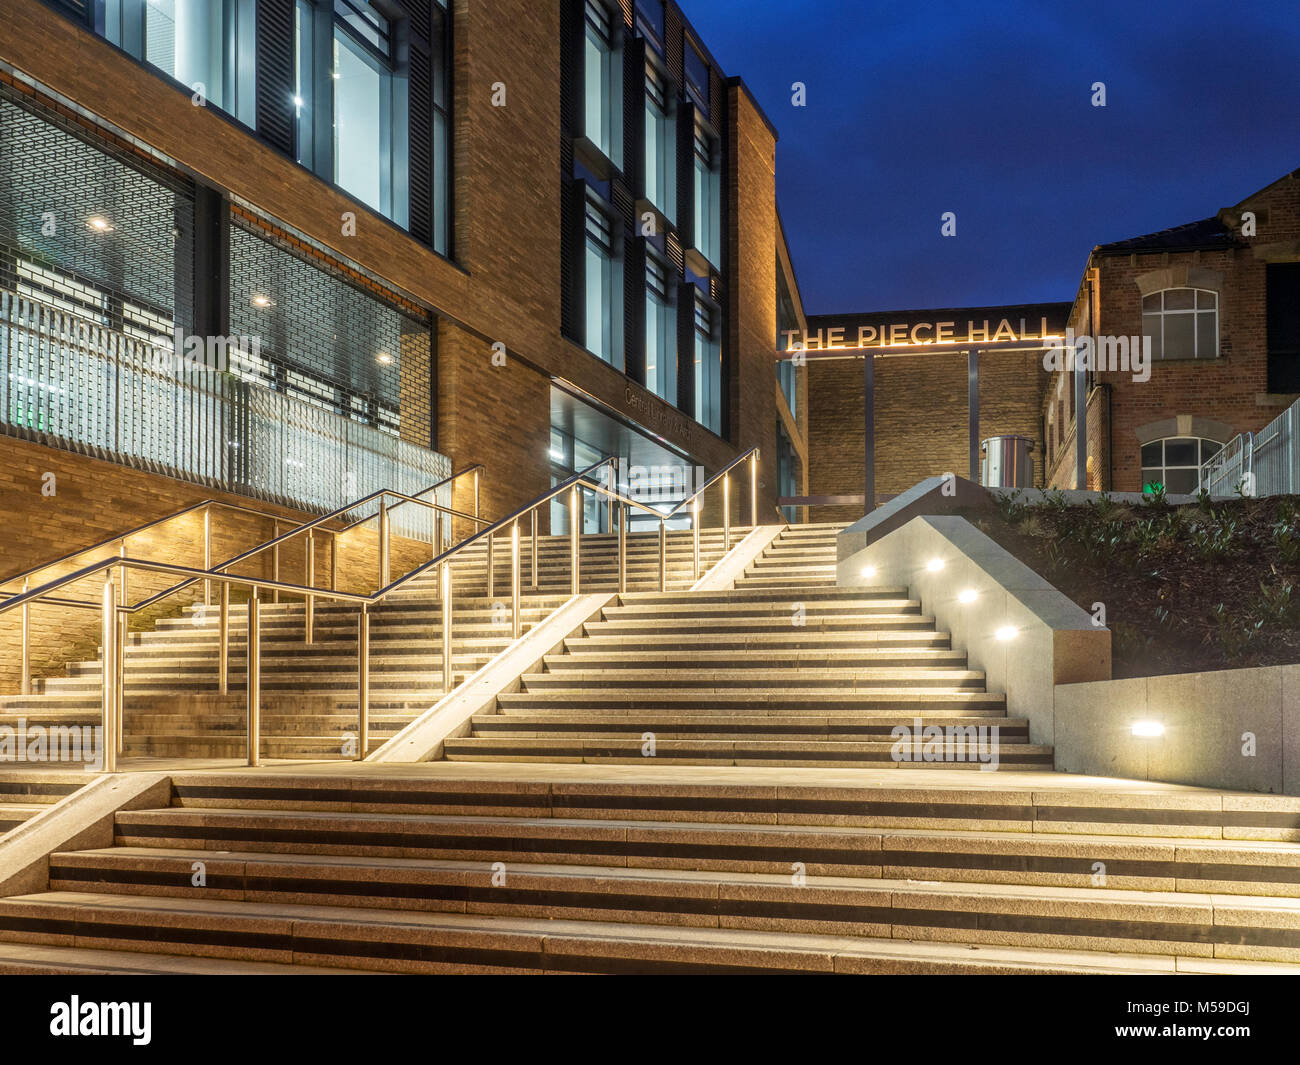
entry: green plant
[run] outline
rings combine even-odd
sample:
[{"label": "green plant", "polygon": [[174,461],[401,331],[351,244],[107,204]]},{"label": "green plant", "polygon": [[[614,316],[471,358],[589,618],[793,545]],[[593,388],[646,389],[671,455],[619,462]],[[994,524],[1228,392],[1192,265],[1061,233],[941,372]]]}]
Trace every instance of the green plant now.
[{"label": "green plant", "polygon": [[1260,583],[1261,594],[1257,604],[1258,610],[1263,620],[1285,625],[1294,621],[1300,613],[1300,596],[1295,595],[1294,584],[1284,579],[1280,579],[1272,584]]},{"label": "green plant", "polygon": [[1237,536],[1238,524],[1235,519],[1227,519],[1212,511],[1208,522],[1195,526],[1190,532],[1190,543],[1199,556],[1208,560],[1215,560],[1227,557],[1231,552]]},{"label": "green plant", "polygon": [[1144,503],[1149,506],[1154,507],[1163,507],[1168,506],[1167,493],[1163,484],[1153,484],[1149,490],[1144,490]]},{"label": "green plant", "polygon": [[1300,531],[1293,522],[1283,519],[1275,523],[1271,528],[1272,541],[1281,561],[1286,564],[1295,564],[1300,562]]},{"label": "green plant", "polygon": [[1211,512],[1212,502],[1209,490],[1203,487],[1197,492],[1197,504],[1201,511],[1207,513]]},{"label": "green plant", "polygon": [[1264,623],[1262,619],[1253,621],[1232,615],[1223,603],[1219,603],[1211,613],[1211,620],[1215,626],[1219,644],[1225,656],[1230,660],[1238,659],[1247,649],[1252,641],[1262,628]]}]

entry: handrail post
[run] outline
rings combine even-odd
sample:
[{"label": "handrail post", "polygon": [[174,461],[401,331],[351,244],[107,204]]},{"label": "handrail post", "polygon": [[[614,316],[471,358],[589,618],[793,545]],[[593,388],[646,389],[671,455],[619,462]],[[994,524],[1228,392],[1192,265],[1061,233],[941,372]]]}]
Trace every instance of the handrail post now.
[{"label": "handrail post", "polygon": [[[118,579],[118,596],[120,605],[125,606],[127,603],[127,567],[121,564],[118,568],[119,581]],[[119,553],[119,557],[125,559],[127,556],[127,548],[126,537],[124,536],[121,541]]]},{"label": "handrail post", "polygon": [[618,553],[618,590],[620,595],[626,594],[627,588],[626,580],[627,568],[627,530],[629,519],[629,510],[626,504],[621,504],[619,508]]},{"label": "handrail post", "polygon": [[254,586],[250,590],[250,597],[248,601],[247,656],[247,763],[250,767],[259,766],[261,741],[260,728],[260,608],[258,587]]},{"label": "handrail post", "polygon": [[125,688],[124,679],[126,649],[129,635],[129,615],[124,611],[119,611],[118,621],[118,634],[114,667],[115,673],[115,740],[118,752],[124,753]]},{"label": "handrail post", "polygon": [[[20,693],[24,695],[31,695],[31,666],[30,661],[31,639],[31,620],[30,603],[24,603],[21,609],[21,642]],[[23,593],[30,591],[30,579],[25,579],[23,583]]]},{"label": "handrail post", "polygon": [[453,585],[452,580],[451,563],[445,560],[442,564],[442,675],[444,692],[450,692],[453,687],[452,638],[453,610],[452,605]]},{"label": "handrail post", "polygon": [[379,501],[379,526],[378,530],[379,540],[379,588],[385,588],[389,582],[389,518],[386,495],[381,494]]},{"label": "handrail post", "polygon": [[490,531],[486,537],[486,561],[487,577],[486,581],[487,597],[490,601],[494,596],[495,583],[494,576],[494,553],[493,536]]},{"label": "handrail post", "polygon": [[579,592],[580,572],[579,547],[579,539],[581,524],[579,487],[575,484],[570,490],[570,523],[571,527],[570,538],[571,584],[571,594],[576,596]]},{"label": "handrail post", "polygon": [[116,620],[116,591],[110,574],[106,574],[101,601],[102,683],[102,747],[103,767],[105,772],[113,773],[117,772],[117,751],[115,714],[116,646],[118,631]]},{"label": "handrail post", "polygon": [[609,482],[610,494],[608,500],[608,522],[611,533],[614,526],[616,501],[615,497],[618,489],[618,459],[614,458],[607,467],[607,471]]},{"label": "handrail post", "polygon": [[512,608],[512,638],[517,640],[521,635],[520,586],[520,549],[519,522],[517,518],[511,525],[511,586]]},{"label": "handrail post", "polygon": [[700,574],[700,501],[698,495],[692,501],[693,556],[693,567],[694,579],[698,581]]},{"label": "handrail post", "polygon": [[[276,582],[280,581],[280,546],[277,542],[272,548],[272,580]],[[278,539],[281,527],[279,521],[273,522],[273,540]],[[277,604],[280,602],[280,594],[278,589],[274,589],[272,595],[272,601]]]},{"label": "handrail post", "polygon": [[724,552],[729,551],[730,546],[730,475],[728,472],[723,479],[723,517],[724,539]]},{"label": "handrail post", "polygon": [[667,553],[666,547],[667,541],[667,531],[666,520],[661,518],[659,533],[659,591],[664,593],[667,589],[666,563]]},{"label": "handrail post", "polygon": [[336,532],[331,532],[330,537],[330,591],[338,591],[338,538],[339,534]]},{"label": "handrail post", "polygon": [[[480,517],[480,470],[474,469],[474,507],[473,511],[475,519]],[[474,527],[477,528],[477,522]]]},{"label": "handrail post", "polygon": [[[305,547],[305,561],[304,565],[305,577],[304,583],[309,587],[314,587],[315,557],[315,530],[308,530]],[[305,643],[310,644],[314,642],[314,613],[315,597],[309,594],[305,596],[304,613]]]},{"label": "handrail post", "polygon": [[220,586],[219,597],[218,640],[218,673],[219,695],[228,695],[229,649],[229,625],[230,585],[223,581]]},{"label": "handrail post", "polygon": [[758,497],[758,469],[757,465],[758,450],[751,452],[750,465],[751,480],[750,493],[751,508],[750,506],[751,527],[757,527]]},{"label": "handrail post", "polygon": [[[203,521],[203,567],[206,571],[212,569],[211,518],[211,505],[204,506]],[[211,593],[212,589],[210,580],[204,580],[204,606],[210,605],[212,601]]]},{"label": "handrail post", "polygon": [[442,549],[443,539],[443,514],[440,510],[434,512],[434,538],[432,548],[432,556],[436,557]]},{"label": "handrail post", "polygon": [[370,639],[369,611],[368,604],[362,603],[358,624],[358,701],[359,723],[357,760],[364,760],[368,752],[370,685],[369,651]]},{"label": "handrail post", "polygon": [[531,585],[535,592],[538,588],[538,516],[539,508],[535,507],[531,513]]}]

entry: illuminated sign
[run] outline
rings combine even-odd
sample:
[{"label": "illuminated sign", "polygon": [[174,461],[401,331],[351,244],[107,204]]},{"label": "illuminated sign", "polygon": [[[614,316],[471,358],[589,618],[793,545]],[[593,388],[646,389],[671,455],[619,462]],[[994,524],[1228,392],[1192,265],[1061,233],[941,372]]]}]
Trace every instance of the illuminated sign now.
[{"label": "illuminated sign", "polygon": [[1034,327],[1023,318],[1018,319],[1018,327],[1005,317],[999,320],[929,321],[886,323],[875,325],[828,327],[802,334],[797,330],[782,331],[785,352],[865,348],[870,347],[905,347],[932,345],[956,345],[1040,340],[1052,336],[1045,316]]}]

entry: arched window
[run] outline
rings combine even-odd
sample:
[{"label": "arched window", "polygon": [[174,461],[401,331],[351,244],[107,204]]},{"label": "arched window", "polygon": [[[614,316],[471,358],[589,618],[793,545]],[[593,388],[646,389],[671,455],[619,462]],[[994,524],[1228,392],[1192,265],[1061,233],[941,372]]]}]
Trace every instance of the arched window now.
[{"label": "arched window", "polygon": [[1162,485],[1168,494],[1195,494],[1199,488],[1198,468],[1222,449],[1222,444],[1208,439],[1193,437],[1170,437],[1143,444],[1141,451],[1142,475],[1142,491],[1148,492],[1158,485]]},{"label": "arched window", "polygon": [[1152,337],[1153,358],[1158,360],[1211,359],[1218,357],[1218,294],[1210,290],[1193,288],[1172,288],[1149,294],[1143,298],[1143,335]]}]

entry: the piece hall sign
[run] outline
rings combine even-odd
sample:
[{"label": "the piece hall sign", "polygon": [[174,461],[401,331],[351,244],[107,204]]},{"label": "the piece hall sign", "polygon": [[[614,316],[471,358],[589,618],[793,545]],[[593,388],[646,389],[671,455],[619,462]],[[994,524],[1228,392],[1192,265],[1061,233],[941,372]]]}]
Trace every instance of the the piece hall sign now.
[{"label": "the piece hall sign", "polygon": [[1047,317],[1041,317],[1035,323],[1022,317],[1017,319],[1006,318],[958,321],[917,321],[841,326],[827,326],[804,334],[797,330],[782,331],[783,352],[811,351],[879,347],[905,347],[935,345],[957,345],[1027,341],[1043,339],[1052,336]]}]

